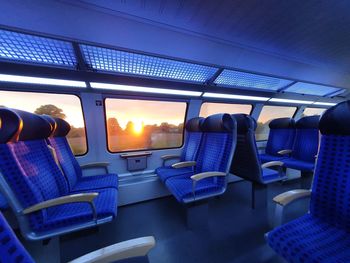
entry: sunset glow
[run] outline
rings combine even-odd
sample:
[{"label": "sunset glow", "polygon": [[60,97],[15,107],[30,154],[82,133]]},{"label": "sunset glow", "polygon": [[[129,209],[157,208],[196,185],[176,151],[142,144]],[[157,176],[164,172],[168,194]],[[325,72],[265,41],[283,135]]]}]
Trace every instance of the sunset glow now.
[{"label": "sunset glow", "polygon": [[142,121],[137,120],[137,121],[132,122],[134,123],[133,128],[133,132],[138,135],[142,133],[143,131],[143,126],[144,126]]}]

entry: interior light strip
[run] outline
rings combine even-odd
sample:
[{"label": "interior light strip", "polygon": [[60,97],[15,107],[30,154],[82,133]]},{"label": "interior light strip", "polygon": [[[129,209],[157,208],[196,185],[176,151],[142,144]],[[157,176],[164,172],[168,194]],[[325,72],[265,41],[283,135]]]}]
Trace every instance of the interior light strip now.
[{"label": "interior light strip", "polygon": [[289,99],[273,98],[272,98],[268,101],[271,102],[285,103],[296,104],[312,104],[315,102],[313,101],[297,100]]},{"label": "interior light strip", "polygon": [[243,95],[226,94],[216,93],[211,93],[205,92],[207,93],[204,93],[203,97],[216,98],[230,99],[245,100],[263,101],[267,101],[271,98],[267,97],[247,96]]},{"label": "interior light strip", "polygon": [[337,104],[338,103],[334,103],[322,102],[314,102],[313,105],[329,106],[333,106]]},{"label": "interior light strip", "polygon": [[91,82],[90,84],[92,88],[102,89],[115,90],[133,92],[151,93],[164,94],[176,95],[193,96],[197,96],[195,97],[201,96],[202,92],[194,91],[176,90],[170,89],[152,88],[136,86],[113,84],[103,83]]},{"label": "interior light strip", "polygon": [[0,82],[6,82],[23,83],[30,84],[49,85],[62,86],[77,87],[81,87],[86,88],[86,83],[83,81],[78,81],[59,79],[46,78],[36,77],[22,76],[18,75],[14,75],[0,74]]}]

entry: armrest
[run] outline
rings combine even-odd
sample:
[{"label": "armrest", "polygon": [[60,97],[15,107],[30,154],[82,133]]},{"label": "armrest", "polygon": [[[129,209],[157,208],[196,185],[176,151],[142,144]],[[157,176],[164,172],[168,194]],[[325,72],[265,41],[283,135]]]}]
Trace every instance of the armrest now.
[{"label": "armrest", "polygon": [[220,172],[202,172],[204,173],[199,173],[191,176],[191,179],[196,182],[209,177],[224,176],[226,176],[226,173]]},{"label": "armrest", "polygon": [[297,189],[295,190],[287,191],[287,192],[280,194],[273,198],[273,201],[278,204],[282,206],[285,206],[297,200],[311,196],[311,190],[303,189]]},{"label": "armrest", "polygon": [[97,263],[114,262],[116,261],[130,258],[146,256],[149,252],[155,245],[156,242],[153,236],[144,237],[133,239],[115,244],[95,251],[78,258],[74,260],[68,263]]},{"label": "armrest", "polygon": [[107,174],[108,173],[109,173],[108,167],[110,163],[108,162],[94,162],[90,163],[82,164],[80,166],[81,169],[87,169],[98,168],[100,167],[105,168]]},{"label": "armrest", "polygon": [[162,161],[163,160],[167,160],[171,159],[180,158],[181,156],[182,155],[172,154],[167,154],[169,155],[165,155],[161,156]]},{"label": "armrest", "polygon": [[64,196],[57,198],[49,200],[36,204],[25,209],[21,212],[25,215],[44,209],[60,205],[74,203],[80,203],[82,202],[89,203],[92,209],[94,217],[95,220],[96,218],[96,210],[93,201],[99,194],[94,192],[92,193],[82,193]]},{"label": "armrest", "polygon": [[292,151],[291,149],[284,149],[286,150],[281,150],[277,152],[278,154],[283,155],[287,155],[293,152]]},{"label": "armrest", "polygon": [[161,156],[161,158],[163,161],[163,165],[164,167],[167,160],[176,159],[180,159],[181,157],[181,155],[175,154],[169,154]]},{"label": "armrest", "polygon": [[273,200],[276,204],[274,215],[273,223],[274,227],[276,227],[282,224],[283,219],[284,209],[287,205],[295,201],[311,196],[311,190],[303,189],[296,189],[298,190],[294,190],[288,191],[277,196],[273,198]]},{"label": "armrest", "polygon": [[180,168],[191,167],[196,166],[196,162],[194,161],[187,161],[183,162],[179,162],[172,165],[172,167],[176,169]]},{"label": "armrest", "polygon": [[283,166],[284,163],[280,161],[271,161],[266,163],[265,163],[261,165],[261,168],[265,168],[277,166]]}]

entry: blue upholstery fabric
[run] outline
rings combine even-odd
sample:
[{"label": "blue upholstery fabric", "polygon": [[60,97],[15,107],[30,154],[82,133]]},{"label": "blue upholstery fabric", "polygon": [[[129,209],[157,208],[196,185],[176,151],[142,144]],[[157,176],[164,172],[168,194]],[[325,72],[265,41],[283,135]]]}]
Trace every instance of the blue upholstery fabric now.
[{"label": "blue upholstery fabric", "polygon": [[272,161],[281,161],[287,158],[288,157],[282,156],[275,156],[267,154],[261,154],[259,155],[261,163],[264,163]]},{"label": "blue upholstery fabric", "polygon": [[191,167],[181,168],[175,169],[170,166],[162,166],[164,167],[160,167],[155,170],[156,173],[159,177],[162,182],[164,182],[168,179],[175,176],[177,176],[191,174],[192,176],[193,172],[193,168]]},{"label": "blue upholstery fabric", "polygon": [[[179,176],[170,177],[165,182],[168,189],[176,198],[180,202],[186,202],[193,198],[193,180],[189,177],[196,173],[214,171],[227,173],[232,157],[236,142],[235,136],[236,128],[236,124],[233,118],[226,114],[217,114],[208,117],[203,124],[203,133],[201,142],[196,161],[196,166],[194,172]],[[215,177],[202,180],[196,183],[195,193],[196,199],[203,198],[213,195],[223,193],[226,188],[226,177]],[[220,118],[225,119],[227,118],[227,127],[226,124],[221,125]]]},{"label": "blue upholstery fabric", "polygon": [[261,166],[260,156],[259,156],[255,138],[255,122],[251,116],[244,114],[233,114],[237,121],[237,143],[235,152],[230,171],[233,174],[254,183],[265,184],[270,182],[271,178],[275,181],[284,179],[285,175],[271,169],[262,169]]},{"label": "blue upholstery fabric", "polygon": [[0,195],[0,209],[3,210],[7,209],[9,207],[8,204],[8,203],[5,197],[1,194]]},{"label": "blue upholstery fabric", "polygon": [[[184,146],[181,155],[180,162],[187,161],[192,161],[196,160],[201,141],[202,137],[202,133],[200,129],[200,126],[204,119],[205,118],[197,117],[189,120],[186,124],[186,136]],[[169,166],[164,166],[156,169],[155,172],[159,177],[162,182],[164,182],[168,179],[172,177],[187,174],[188,172],[192,172],[193,168],[180,169],[176,169]]]},{"label": "blue upholstery fabric", "polygon": [[1,241],[0,250],[0,262],[7,263],[34,263],[34,261],[17,238],[15,234],[10,227],[1,213],[0,214],[0,243]]},{"label": "blue upholstery fabric", "polygon": [[285,167],[291,168],[303,171],[313,171],[315,162],[315,157],[317,153],[318,149],[319,139],[319,132],[318,128],[319,116],[308,116],[300,119],[296,124],[296,134],[295,139],[290,158],[283,160]]},{"label": "blue upholstery fabric", "polygon": [[[166,185],[173,195],[174,195],[178,202],[183,202],[184,199],[193,198],[193,181],[189,177],[185,175],[186,176],[174,177],[171,178],[166,181]],[[223,192],[223,188],[221,184],[217,182],[217,178],[208,178],[199,181],[196,185],[195,192],[195,197],[198,199],[207,196],[212,195]]]},{"label": "blue upholstery fabric", "polygon": [[282,161],[284,164],[284,166],[290,168],[302,171],[313,171],[315,166],[315,163],[313,162],[309,162],[298,160],[293,158],[289,158],[287,159],[283,159]]},{"label": "blue upholstery fabric", "polygon": [[[23,123],[23,129],[19,135],[20,141],[0,144],[0,169],[5,179],[16,197],[22,208],[26,208],[44,201],[71,194],[68,184],[60,169],[55,162],[43,136],[45,137],[48,129],[45,129],[43,121],[50,127],[48,123],[35,114],[25,113],[19,111],[14,114],[12,118],[20,118]],[[70,204],[65,206],[64,211],[69,220],[50,211],[58,208],[45,209],[28,215],[29,226],[34,232],[39,232],[59,227],[70,227],[73,222],[77,224],[84,223],[86,220],[82,213],[88,214],[92,218],[92,210],[87,204]],[[107,216],[113,218],[116,214],[116,190],[109,189],[104,191],[98,191],[99,195],[94,201],[99,218]],[[37,134],[34,129],[41,129]],[[1,124],[6,126],[6,122]],[[2,112],[0,108],[0,117]]]},{"label": "blue upholstery fabric", "polygon": [[[23,207],[28,207],[43,201],[70,194],[68,186],[66,181],[53,159],[44,140],[38,140],[36,141],[30,141],[7,144],[0,144],[0,168],[7,181],[21,203]],[[41,231],[59,227],[69,226],[72,222],[81,223],[92,219],[92,209],[86,204],[70,204],[65,206],[66,215],[71,214],[66,219],[62,217],[54,218],[55,214],[50,214],[50,210],[59,209],[57,208],[52,208],[28,215],[31,228],[37,231]],[[117,195],[116,190],[111,189],[99,190],[99,195],[95,200],[95,204],[99,218],[109,216],[115,217],[117,204],[116,205]],[[88,216],[82,216],[83,211]]]},{"label": "blue upholstery fabric", "polygon": [[66,177],[71,191],[89,190],[111,188],[109,187],[118,188],[118,176],[115,174],[105,174],[93,176],[85,177],[82,176],[82,172],[80,166],[72,152],[66,137],[52,137],[48,139],[49,143],[55,150],[58,160],[63,171]]},{"label": "blue upholstery fabric", "polygon": [[267,168],[263,168],[265,169],[262,169],[262,181],[263,179],[264,183],[267,183],[280,180],[281,175],[280,174],[278,171],[271,169]]},{"label": "blue upholstery fabric", "polygon": [[289,262],[350,262],[350,180],[349,176],[350,166],[350,130],[347,124],[350,120],[350,100],[339,104],[327,110],[322,117],[320,123],[321,141],[312,189],[310,205],[310,213],[298,219],[281,226],[272,231],[268,235],[268,239],[269,245]]},{"label": "blue upholstery fabric", "polygon": [[295,121],[291,118],[280,118],[272,120],[269,124],[269,129],[270,127],[269,135],[265,151],[265,154],[260,155],[260,159],[262,163],[273,161],[281,160],[285,158],[284,156],[281,156],[277,153],[281,150],[292,149],[294,141],[295,135]]},{"label": "blue upholstery fabric", "polygon": [[348,232],[324,221],[312,215],[309,214],[292,221],[273,230],[268,235],[268,243],[275,251],[289,262],[292,263],[297,263],[302,262],[307,263],[322,262],[326,263],[341,262],[349,262],[350,258],[350,236]]}]

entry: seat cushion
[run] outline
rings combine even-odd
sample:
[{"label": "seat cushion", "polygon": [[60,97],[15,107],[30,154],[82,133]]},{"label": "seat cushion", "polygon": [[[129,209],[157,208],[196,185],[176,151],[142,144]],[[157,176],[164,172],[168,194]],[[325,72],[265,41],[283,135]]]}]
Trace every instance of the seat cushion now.
[{"label": "seat cushion", "polygon": [[303,262],[307,263],[316,262],[350,262],[350,237],[349,233],[324,222],[317,218],[309,214],[292,221],[273,230],[269,233],[267,237],[269,245],[280,255],[288,261],[292,263]]},{"label": "seat cushion", "polygon": [[71,190],[74,192],[87,190],[86,191],[97,189],[101,189],[112,188],[118,189],[118,176],[115,174],[105,174],[101,175],[98,175],[81,177],[74,186],[75,187]]},{"label": "seat cushion", "polygon": [[[193,181],[190,177],[190,175],[183,175],[185,176],[180,176],[169,178],[165,183],[170,192],[172,193],[179,202],[185,202],[185,199],[193,199]],[[210,197],[210,196],[222,193],[225,189],[222,183],[217,183],[216,178],[207,178],[197,182],[195,190],[195,195],[197,199],[205,197]]]},{"label": "seat cushion", "polygon": [[292,158],[286,158],[288,159],[284,159],[283,162],[285,167],[294,169],[304,171],[313,171],[316,164],[308,162],[299,160]]},{"label": "seat cushion", "polygon": [[[93,219],[93,215],[91,207],[88,203],[74,203],[54,207],[47,209],[47,219],[39,230],[46,230],[55,229],[61,227],[71,226],[75,224],[78,224],[90,221]],[[100,189],[99,194],[94,200],[95,208],[96,206],[97,218],[100,219],[110,217],[114,218],[117,213],[117,190],[112,188],[111,189],[101,190]]]},{"label": "seat cushion", "polygon": [[279,181],[285,178],[284,173],[281,177],[281,175],[278,171],[271,169],[267,168],[263,168],[265,169],[262,169],[262,178],[264,182],[265,183],[269,183],[277,181]]},{"label": "seat cushion", "polygon": [[259,155],[261,163],[264,163],[272,161],[279,161],[287,158],[283,156],[275,156],[267,154],[261,154]]},{"label": "seat cushion", "polygon": [[170,166],[162,166],[164,167],[160,167],[155,170],[155,173],[158,175],[162,182],[164,182],[168,179],[172,177],[186,175],[190,174],[191,176],[193,173],[193,168],[191,167],[181,168],[177,169],[173,168]]}]

